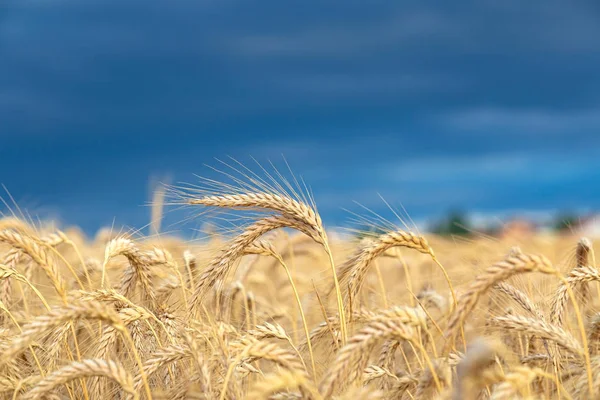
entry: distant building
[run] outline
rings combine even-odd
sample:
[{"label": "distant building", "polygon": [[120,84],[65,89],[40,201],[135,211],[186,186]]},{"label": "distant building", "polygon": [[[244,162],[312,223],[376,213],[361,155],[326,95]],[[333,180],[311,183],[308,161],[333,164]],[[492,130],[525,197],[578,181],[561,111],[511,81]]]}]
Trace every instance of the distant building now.
[{"label": "distant building", "polygon": [[511,239],[533,235],[537,230],[537,225],[533,222],[529,220],[523,219],[514,219],[502,225],[499,236],[503,238]]},{"label": "distant building", "polygon": [[588,237],[593,238],[600,238],[600,214],[591,214],[586,216],[581,217],[572,227],[572,231],[577,233],[579,235]]}]

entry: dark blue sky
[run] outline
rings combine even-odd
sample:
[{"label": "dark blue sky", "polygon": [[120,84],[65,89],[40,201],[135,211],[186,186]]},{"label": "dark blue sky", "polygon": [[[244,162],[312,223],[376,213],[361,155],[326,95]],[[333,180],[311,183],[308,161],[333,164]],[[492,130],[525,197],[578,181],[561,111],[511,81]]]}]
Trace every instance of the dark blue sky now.
[{"label": "dark blue sky", "polygon": [[116,226],[142,227],[148,220],[149,179],[168,175],[172,181],[194,181],[193,174],[209,173],[202,165],[227,154],[247,163],[251,155],[263,162],[285,156],[295,172],[310,183],[325,221],[341,225],[349,216],[339,208],[353,206],[353,199],[376,209],[383,208],[378,192],[395,206],[403,205],[417,220],[456,207],[502,216],[507,210],[595,209],[600,203],[600,8],[599,2],[529,1],[422,2],[418,1],[340,1],[132,0],[4,0],[0,6],[0,180],[21,205],[34,214],[58,216],[66,223],[79,223],[90,233],[116,219]]}]

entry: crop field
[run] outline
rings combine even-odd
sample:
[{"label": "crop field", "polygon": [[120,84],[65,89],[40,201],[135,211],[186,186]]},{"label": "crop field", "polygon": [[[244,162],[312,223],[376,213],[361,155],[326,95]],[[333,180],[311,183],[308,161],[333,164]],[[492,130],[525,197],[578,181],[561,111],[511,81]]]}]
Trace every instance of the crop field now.
[{"label": "crop field", "polygon": [[584,399],[600,397],[600,313],[596,313],[600,296],[600,274],[595,266],[593,242],[576,234],[494,238],[476,235],[466,238],[437,237],[387,221],[366,212],[359,219],[374,226],[376,234],[336,235],[326,229],[311,196],[298,183],[272,174],[243,174],[227,182],[204,180],[198,186],[168,187],[165,199],[155,198],[153,223],[159,220],[163,209],[175,205],[191,211],[190,219],[221,221],[222,229],[194,241],[165,234],[146,235],[108,229],[89,239],[75,229],[58,230],[49,225],[11,216],[0,220],[0,397],[8,399],[447,399]]}]

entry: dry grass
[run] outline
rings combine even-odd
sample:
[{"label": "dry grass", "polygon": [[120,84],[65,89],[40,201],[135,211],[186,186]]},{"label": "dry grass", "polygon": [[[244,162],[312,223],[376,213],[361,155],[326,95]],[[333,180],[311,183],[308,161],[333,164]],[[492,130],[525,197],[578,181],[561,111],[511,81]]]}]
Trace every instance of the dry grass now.
[{"label": "dry grass", "polygon": [[[228,235],[213,234],[207,241],[193,242],[156,235],[144,239],[115,234],[90,241],[76,233],[53,232],[13,218],[0,221],[0,398],[106,399],[110,398],[201,399],[417,399],[592,398],[600,393],[600,328],[597,290],[600,273],[594,264],[593,241],[575,236],[538,236],[521,239],[455,241],[401,230],[386,224],[385,232],[362,242],[330,238],[311,199],[288,184],[246,173],[248,180],[229,185],[209,182],[205,187],[175,191],[178,202],[200,210],[216,209],[243,213],[242,222]],[[160,230],[160,208],[152,210],[152,230]]]}]

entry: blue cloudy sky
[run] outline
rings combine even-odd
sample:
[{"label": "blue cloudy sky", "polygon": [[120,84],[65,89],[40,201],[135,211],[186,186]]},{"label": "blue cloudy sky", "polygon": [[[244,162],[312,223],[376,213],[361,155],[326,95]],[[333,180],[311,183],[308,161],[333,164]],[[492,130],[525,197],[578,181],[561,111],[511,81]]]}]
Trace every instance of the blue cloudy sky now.
[{"label": "blue cloudy sky", "polygon": [[115,220],[117,225],[140,227],[148,222],[149,180],[167,176],[172,181],[194,181],[194,173],[204,175],[213,158],[230,155],[244,162],[252,155],[262,162],[285,156],[295,172],[311,185],[322,215],[328,224],[344,224],[354,200],[374,209],[384,208],[377,192],[396,206],[402,205],[418,220],[456,207],[496,216],[512,210],[595,209],[600,203],[600,10],[599,2],[531,1],[355,1],[131,0],[4,0],[0,6],[0,179],[19,204],[34,214],[58,216],[67,224],[77,223],[90,232]]}]

